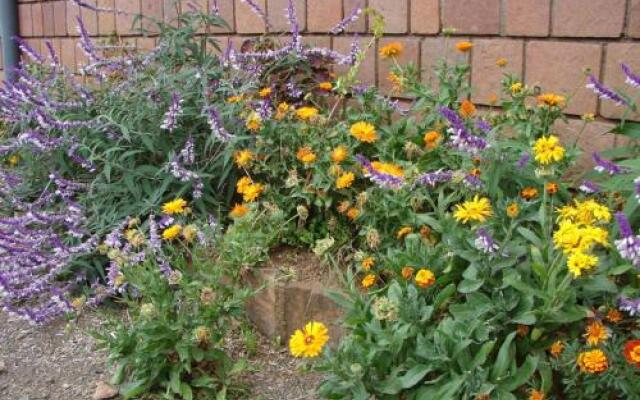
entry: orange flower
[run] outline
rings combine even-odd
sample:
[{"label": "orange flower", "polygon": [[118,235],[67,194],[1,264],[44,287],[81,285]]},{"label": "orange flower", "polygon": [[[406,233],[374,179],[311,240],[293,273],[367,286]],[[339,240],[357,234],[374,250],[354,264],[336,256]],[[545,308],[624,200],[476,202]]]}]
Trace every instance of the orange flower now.
[{"label": "orange flower", "polygon": [[351,220],[355,220],[360,215],[360,211],[356,208],[354,207],[352,207],[347,210],[347,217]]},{"label": "orange flower", "polygon": [[415,281],[418,286],[424,289],[427,288],[435,283],[436,279],[434,274],[431,270],[422,268],[418,271],[415,277]]},{"label": "orange flower", "polygon": [[402,276],[405,280],[409,280],[413,276],[414,268],[413,268],[409,266],[406,266],[402,268],[401,272]]},{"label": "orange flower", "polygon": [[362,260],[361,265],[363,270],[365,271],[369,271],[375,264],[375,259],[372,257],[366,257],[366,258]]},{"label": "orange flower", "polygon": [[587,345],[595,346],[607,340],[609,333],[606,327],[602,323],[601,321],[595,320],[588,324],[586,329],[586,333],[583,335],[586,339]]},{"label": "orange flower", "polygon": [[470,170],[470,175],[477,177],[479,177],[481,174],[481,170],[478,168],[474,168]]},{"label": "orange flower", "polygon": [[476,108],[474,104],[470,101],[465,99],[466,100],[463,100],[460,106],[459,111],[460,115],[461,115],[466,118],[473,116],[476,112]]},{"label": "orange flower", "polygon": [[538,104],[542,106],[548,106],[550,107],[555,106],[562,107],[565,103],[565,97],[563,96],[552,93],[544,93],[537,97]]},{"label": "orange flower", "polygon": [[348,155],[348,149],[341,145],[333,149],[330,155],[331,160],[336,163],[340,163],[346,159]]},{"label": "orange flower", "polygon": [[345,200],[344,200],[337,205],[337,209],[340,214],[343,214],[347,212],[351,206],[351,204],[349,201]]},{"label": "orange flower", "polygon": [[555,341],[551,346],[549,350],[550,354],[555,358],[558,358],[560,354],[564,351],[564,343],[561,341]]},{"label": "orange flower", "polygon": [[529,326],[521,324],[518,324],[516,330],[516,332],[518,336],[522,337],[526,336],[529,332]]},{"label": "orange flower", "polygon": [[234,218],[240,218],[247,214],[249,210],[247,206],[244,204],[235,204],[235,205],[230,212],[229,215]]},{"label": "orange flower", "polygon": [[401,93],[403,91],[404,83],[404,78],[400,75],[397,74],[393,72],[389,72],[387,79],[392,85],[392,90],[397,93]]},{"label": "orange flower", "polygon": [[545,400],[545,396],[543,392],[533,389],[535,390],[531,390],[529,398],[529,400]]},{"label": "orange flower", "polygon": [[628,363],[633,364],[640,369],[640,340],[636,339],[637,340],[632,340],[626,343],[623,352],[624,356]]},{"label": "orange flower", "polygon": [[461,41],[455,44],[456,49],[461,52],[467,52],[474,46],[473,43],[466,41]]},{"label": "orange flower", "polygon": [[408,226],[403,226],[405,227],[400,228],[397,233],[396,235],[399,240],[403,239],[404,237],[413,232],[413,228]]},{"label": "orange flower", "polygon": [[426,147],[430,150],[436,148],[439,144],[441,138],[441,134],[437,131],[433,130],[435,131],[430,131],[425,133],[423,139]]},{"label": "orange flower", "polygon": [[298,150],[296,155],[297,159],[304,163],[304,164],[308,164],[313,163],[316,159],[316,155],[309,146],[304,146]]},{"label": "orange flower", "polygon": [[545,187],[546,190],[548,194],[552,195],[557,193],[559,189],[559,185],[555,182],[548,182]]},{"label": "orange flower", "polygon": [[496,61],[496,65],[501,68],[506,66],[508,64],[508,60],[505,58],[498,58]]},{"label": "orange flower", "polygon": [[616,324],[622,321],[623,317],[622,313],[619,311],[615,309],[610,309],[607,313],[606,319],[610,322]]},{"label": "orange flower", "polygon": [[351,172],[347,172],[342,174],[336,179],[336,188],[338,189],[342,189],[349,188],[353,183],[355,179],[355,175]]},{"label": "orange flower", "polygon": [[318,88],[321,90],[326,91],[331,91],[333,87],[333,86],[331,82],[322,82],[318,84]]},{"label": "orange flower", "polygon": [[606,355],[602,350],[598,349],[582,352],[578,356],[576,361],[580,371],[593,374],[604,372],[608,369],[608,359]]},{"label": "orange flower", "polygon": [[392,42],[385,46],[380,49],[379,53],[382,58],[386,58],[395,57],[399,56],[402,52],[403,51],[403,47],[402,43],[398,42]]},{"label": "orange flower", "polygon": [[376,281],[376,275],[372,274],[368,274],[362,279],[361,283],[364,288],[367,289],[374,285]]},{"label": "orange flower", "polygon": [[260,97],[264,98],[269,97],[272,93],[272,89],[268,87],[261,89],[258,93]]},{"label": "orange flower", "polygon": [[425,225],[420,228],[420,234],[423,238],[427,238],[429,237],[431,232],[431,228]]},{"label": "orange flower", "polygon": [[538,198],[538,189],[537,189],[533,187],[525,187],[525,188],[521,190],[520,195],[523,199],[527,200],[531,200],[536,198],[537,196]]}]

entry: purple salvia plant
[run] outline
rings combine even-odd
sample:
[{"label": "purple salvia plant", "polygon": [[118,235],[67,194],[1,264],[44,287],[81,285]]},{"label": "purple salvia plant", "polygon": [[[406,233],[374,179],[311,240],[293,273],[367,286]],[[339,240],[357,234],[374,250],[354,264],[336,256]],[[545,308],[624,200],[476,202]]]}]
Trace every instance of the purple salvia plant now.
[{"label": "purple salvia plant", "polygon": [[213,105],[208,105],[204,111],[207,116],[208,122],[211,129],[212,134],[219,140],[223,142],[228,142],[233,136],[228,132],[224,126],[222,119],[218,111]]},{"label": "purple salvia plant", "polygon": [[361,154],[356,155],[357,160],[364,169],[365,170],[364,175],[370,179],[379,186],[386,189],[399,189],[405,185],[404,177],[402,177],[388,174],[378,171],[366,157]]},{"label": "purple salvia plant", "polygon": [[471,155],[476,155],[489,147],[489,143],[484,138],[470,134],[464,124],[464,122],[453,110],[443,105],[440,109],[440,114],[450,122],[451,126],[448,131],[451,134],[448,140],[448,144],[459,151],[465,152]]},{"label": "purple salvia plant", "polygon": [[475,123],[475,127],[480,130],[486,134],[490,133],[492,129],[492,126],[486,121],[482,119],[477,119]]},{"label": "purple salvia plant", "polygon": [[594,194],[599,192],[600,191],[600,187],[594,182],[589,180],[583,180],[582,184],[579,186],[579,190],[580,190],[585,193],[590,194]]},{"label": "purple salvia plant", "polygon": [[518,169],[522,169],[526,167],[529,163],[531,159],[531,157],[529,153],[525,152],[524,151],[516,162],[516,166]]},{"label": "purple salvia plant", "polygon": [[626,78],[625,82],[631,86],[635,88],[640,88],[640,76],[633,73],[633,72],[629,66],[623,63],[621,67]]},{"label": "purple salvia plant", "polygon": [[294,0],[288,0],[288,5],[286,9],[286,15],[288,22],[290,26],[290,30],[292,38],[291,46],[296,53],[299,54],[302,52],[302,40],[299,31],[299,24],[297,19],[296,8],[295,10]]},{"label": "purple salvia plant", "polygon": [[340,22],[330,30],[330,33],[335,35],[344,32],[347,27],[351,24],[358,20],[362,14],[363,8],[362,3],[356,7]]},{"label": "purple salvia plant", "polygon": [[43,64],[45,61],[45,59],[23,39],[19,37],[14,37],[13,39],[17,44],[20,50],[30,58],[34,61]]},{"label": "purple salvia plant", "polygon": [[453,172],[449,170],[443,170],[441,169],[436,171],[428,173],[424,173],[417,178],[414,183],[414,187],[419,184],[427,186],[434,187],[438,184],[448,182],[453,178]]},{"label": "purple salvia plant", "polygon": [[80,36],[80,39],[78,43],[78,46],[92,63],[102,61],[102,58],[98,56],[96,49],[92,41],[81,17],[77,16],[76,18],[77,22],[77,29]]},{"label": "purple salvia plant", "polygon": [[262,8],[257,5],[254,0],[240,0],[241,2],[246,4],[250,9],[264,21],[265,25],[269,28],[271,28],[271,25],[268,18],[266,14],[262,9]]},{"label": "purple salvia plant", "polygon": [[629,261],[638,268],[640,268],[640,236],[634,233],[626,216],[623,212],[616,212],[615,217],[617,222],[620,235],[620,239],[613,242],[622,258]]},{"label": "purple salvia plant", "polygon": [[479,228],[476,233],[476,238],[474,242],[475,247],[482,252],[487,254],[491,254],[496,253],[499,249],[499,247],[495,241],[485,228]]},{"label": "purple salvia plant", "polygon": [[612,101],[618,105],[629,105],[628,101],[612,90],[605,86],[600,82],[591,74],[588,79],[588,83],[586,87],[596,93],[600,98]]},{"label": "purple salvia plant", "polygon": [[618,308],[623,311],[627,312],[631,316],[640,315],[640,298],[630,298],[623,296],[619,298]]},{"label": "purple salvia plant", "polygon": [[478,191],[483,189],[484,185],[480,178],[476,176],[471,174],[468,174],[464,177],[463,182],[464,184],[471,189],[474,190]]},{"label": "purple salvia plant", "polygon": [[596,165],[594,168],[597,172],[603,173],[607,173],[610,175],[614,175],[628,173],[629,169],[621,166],[609,160],[602,158],[598,152],[594,152],[592,155],[592,159]]},{"label": "purple salvia plant", "polygon": [[178,125],[178,118],[182,115],[183,111],[182,106],[183,100],[178,92],[174,92],[171,97],[171,103],[166,113],[165,113],[163,121],[160,127],[164,130],[167,130],[171,133]]}]

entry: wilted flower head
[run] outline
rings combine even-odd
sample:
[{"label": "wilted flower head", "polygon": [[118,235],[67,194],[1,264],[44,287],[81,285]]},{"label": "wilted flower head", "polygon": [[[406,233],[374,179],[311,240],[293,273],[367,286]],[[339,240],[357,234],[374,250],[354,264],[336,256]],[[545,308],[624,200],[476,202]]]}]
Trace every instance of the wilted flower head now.
[{"label": "wilted flower head", "polygon": [[394,302],[392,302],[387,296],[382,296],[375,299],[372,308],[372,313],[376,319],[381,320],[393,321],[397,320],[399,310],[399,306]]}]

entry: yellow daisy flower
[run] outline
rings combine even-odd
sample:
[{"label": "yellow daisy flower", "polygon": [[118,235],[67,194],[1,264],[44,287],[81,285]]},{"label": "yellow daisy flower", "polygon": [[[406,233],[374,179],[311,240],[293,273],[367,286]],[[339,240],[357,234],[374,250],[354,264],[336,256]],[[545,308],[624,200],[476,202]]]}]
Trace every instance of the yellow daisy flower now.
[{"label": "yellow daisy flower", "polygon": [[163,239],[168,240],[172,240],[179,236],[182,230],[182,226],[178,224],[175,224],[165,229],[162,234]]},{"label": "yellow daisy flower", "polygon": [[403,51],[404,47],[402,43],[398,42],[392,42],[387,45],[382,47],[379,51],[380,56],[383,58],[387,58],[396,57],[400,55]]},{"label": "yellow daisy flower", "polygon": [[535,143],[533,148],[534,150],[535,160],[542,165],[548,165],[554,162],[559,162],[564,158],[565,150],[560,144],[559,137],[552,135],[539,138]]},{"label": "yellow daisy flower", "polygon": [[338,177],[336,180],[336,185],[337,189],[341,189],[348,188],[352,185],[355,179],[355,175],[351,172],[346,172]]},{"label": "yellow daisy flower", "polygon": [[181,198],[177,198],[173,200],[165,203],[162,207],[162,212],[169,215],[178,214],[184,214],[187,206],[187,202]]},{"label": "yellow daisy flower", "polygon": [[484,222],[494,213],[488,198],[480,198],[477,194],[472,200],[469,200],[455,206],[454,217],[457,221],[465,223],[470,222],[468,221]]},{"label": "yellow daisy flower", "polygon": [[311,358],[316,357],[321,353],[324,346],[329,339],[328,330],[325,325],[320,322],[309,322],[302,330],[297,329],[291,337],[289,343],[290,352],[295,357],[302,357]]},{"label": "yellow daisy flower", "polygon": [[355,123],[351,126],[350,131],[351,135],[355,137],[359,141],[367,143],[373,143],[377,141],[378,137],[375,126],[367,122],[362,121]]}]

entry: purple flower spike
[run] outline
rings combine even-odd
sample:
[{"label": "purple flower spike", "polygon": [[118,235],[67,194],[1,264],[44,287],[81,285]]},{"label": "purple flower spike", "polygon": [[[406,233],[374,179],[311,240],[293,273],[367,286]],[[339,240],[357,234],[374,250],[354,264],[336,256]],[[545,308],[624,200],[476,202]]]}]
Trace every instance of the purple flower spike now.
[{"label": "purple flower spike", "polygon": [[640,177],[637,177],[634,181],[634,186],[635,196],[640,202]]},{"label": "purple flower spike", "polygon": [[635,267],[640,267],[640,236],[635,235],[625,214],[621,212],[617,212],[615,216],[620,233],[621,238],[614,242],[615,245],[622,258],[631,262]]},{"label": "purple flower spike", "polygon": [[182,106],[183,100],[178,93],[172,93],[172,100],[168,110],[165,114],[163,122],[160,127],[165,130],[167,130],[171,133],[178,125],[178,119],[183,113]]},{"label": "purple flower spike", "polygon": [[492,128],[492,126],[486,121],[482,119],[477,119],[475,124],[476,128],[480,129],[482,131],[486,134],[488,134],[491,132]]},{"label": "purple flower spike", "polygon": [[587,88],[592,90],[602,99],[606,99],[612,101],[618,105],[629,105],[629,103],[623,98],[612,90],[606,87],[600,82],[592,75],[589,75],[589,82],[586,86]]},{"label": "purple flower spike", "polygon": [[330,34],[337,34],[341,33],[351,24],[358,20],[362,13],[362,8],[363,10],[362,3],[355,8],[340,22],[330,30]]},{"label": "purple flower spike", "polygon": [[623,311],[627,312],[631,316],[640,315],[640,298],[634,298],[636,299],[629,298],[622,296],[619,300],[618,308]]},{"label": "purple flower spike", "polygon": [[419,184],[427,186],[434,187],[439,183],[447,182],[451,180],[453,176],[453,172],[449,170],[443,170],[441,169],[434,172],[426,173],[419,176],[414,183],[414,187]]},{"label": "purple flower spike", "polygon": [[401,177],[384,173],[379,171],[374,168],[372,164],[367,158],[360,154],[355,157],[361,165],[366,171],[364,175],[369,178],[375,183],[379,186],[386,189],[400,189],[404,184],[404,177]]},{"label": "purple flower spike", "polygon": [[531,157],[528,153],[524,152],[523,152],[519,159],[517,160],[516,165],[518,169],[522,169],[528,165],[530,161]]},{"label": "purple flower spike", "polygon": [[633,73],[633,72],[629,66],[623,63],[621,67],[626,77],[626,83],[633,87],[638,88],[640,88],[640,76]]},{"label": "purple flower spike", "polygon": [[578,189],[585,193],[590,194],[598,193],[600,191],[600,187],[594,182],[589,180],[584,180]]},{"label": "purple flower spike", "polygon": [[477,231],[477,236],[474,242],[475,247],[479,250],[487,254],[491,254],[496,252],[499,250],[499,246],[497,244],[491,236],[486,230],[485,228],[479,228]]},{"label": "purple flower spike", "polygon": [[443,106],[439,109],[442,116],[450,122],[451,126],[448,131],[451,134],[447,143],[452,147],[458,150],[475,156],[482,151],[490,147],[489,143],[483,138],[470,134],[464,124],[464,122],[454,111],[447,107]]},{"label": "purple flower spike", "polygon": [[224,126],[222,119],[219,113],[215,107],[211,105],[206,108],[205,112],[207,116],[209,125],[211,129],[213,135],[221,141],[225,142],[229,141],[233,136],[229,133]]},{"label": "purple flower spike", "polygon": [[466,175],[463,181],[465,185],[469,187],[470,189],[479,191],[483,189],[484,185],[480,178],[474,175],[470,174]]},{"label": "purple flower spike", "polygon": [[266,14],[262,8],[257,5],[254,0],[240,0],[241,2],[246,4],[249,8],[265,22],[266,26],[270,28],[272,26],[271,25]]},{"label": "purple flower spike", "polygon": [[628,173],[629,169],[621,166],[609,160],[602,158],[598,152],[594,152],[592,155],[592,159],[596,165],[594,168],[597,172],[605,172],[610,175],[614,175]]}]

